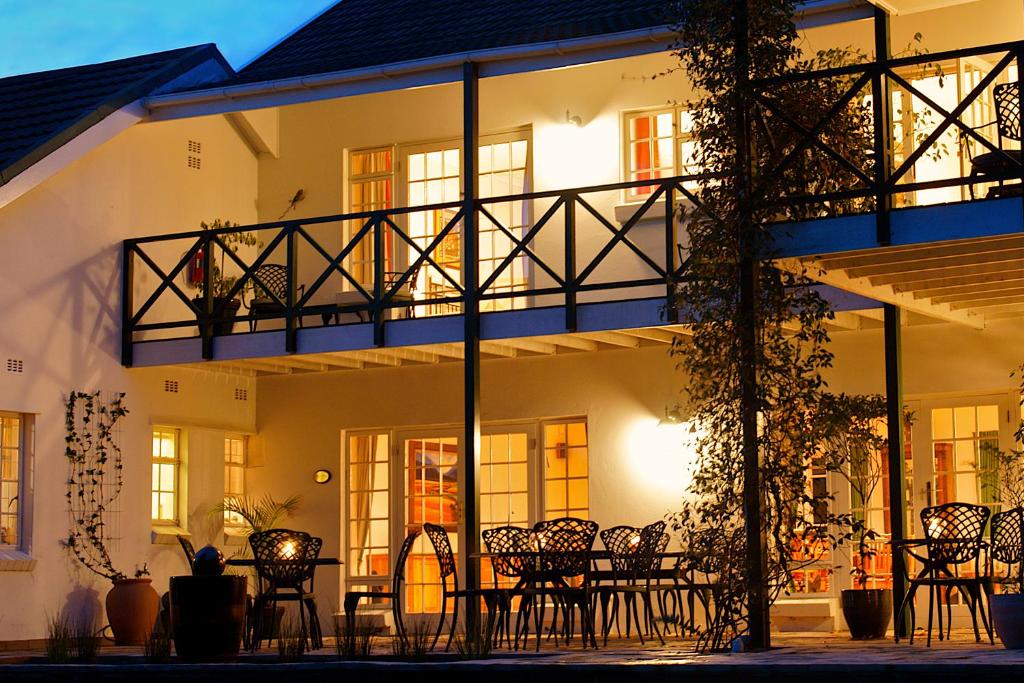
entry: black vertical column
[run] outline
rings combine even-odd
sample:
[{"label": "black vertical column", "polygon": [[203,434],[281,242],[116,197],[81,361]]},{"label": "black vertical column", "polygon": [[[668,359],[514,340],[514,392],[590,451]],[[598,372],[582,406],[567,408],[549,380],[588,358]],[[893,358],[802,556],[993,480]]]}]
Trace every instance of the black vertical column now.
[{"label": "black vertical column", "polygon": [[[463,440],[464,466],[464,555],[466,559],[466,588],[476,589],[480,587],[479,562],[473,555],[479,552],[478,503],[477,487],[479,462],[480,434],[480,330],[479,319],[477,214],[476,203],[479,191],[478,166],[479,131],[479,77],[477,64],[466,61],[463,73],[464,123],[462,262],[464,297],[464,436]],[[466,600],[467,633],[476,634],[480,607],[475,600]]]},{"label": "black vertical column", "polygon": [[766,582],[767,570],[766,540],[762,515],[761,458],[758,433],[757,340],[757,239],[754,221],[752,190],[752,132],[749,92],[750,62],[748,39],[748,10],[746,0],[734,0],[735,38],[734,53],[736,112],[736,185],[738,208],[737,222],[739,253],[738,275],[739,283],[739,326],[743,479],[743,502],[746,546],[747,600],[750,644],[753,649],[770,648],[770,628],[769,605]]}]

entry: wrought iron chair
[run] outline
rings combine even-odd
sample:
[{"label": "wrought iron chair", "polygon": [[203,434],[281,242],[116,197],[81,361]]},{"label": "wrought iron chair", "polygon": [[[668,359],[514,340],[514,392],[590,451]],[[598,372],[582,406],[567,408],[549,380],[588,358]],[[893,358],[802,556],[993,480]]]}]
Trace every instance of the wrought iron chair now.
[{"label": "wrought iron chair", "polygon": [[[280,302],[286,302],[288,295],[288,270],[285,265],[277,264],[263,264],[256,269],[253,275],[252,282],[254,295],[252,300],[247,306],[252,317],[249,322],[251,333],[256,331],[258,320],[262,318],[276,318],[285,315],[286,307]],[[304,293],[305,285],[298,285],[297,290],[298,297]],[[302,318],[300,315],[297,320],[298,325],[302,327]]]},{"label": "wrought iron chair", "polygon": [[[495,643],[500,644],[503,637],[508,645],[512,647],[511,613],[513,598],[523,595],[523,590],[531,574],[531,565],[533,560],[531,542],[531,530],[511,525],[484,530],[482,536],[487,551],[492,555],[491,563],[494,585],[497,595],[497,626],[495,634]],[[524,619],[525,610],[518,610],[515,631],[515,646],[518,647],[519,634],[524,623],[528,623],[528,619]],[[512,587],[501,587],[499,583],[501,578],[514,581]]]},{"label": "wrought iron chair", "polygon": [[298,602],[302,639],[310,638],[314,649],[322,648],[322,636],[313,588],[315,564],[322,546],[322,539],[310,535],[304,532],[285,529],[274,529],[251,534],[249,539],[255,562],[258,589],[253,605],[254,621],[250,645],[251,650],[257,649],[265,632],[262,622],[268,607],[271,614],[275,614],[278,602]]},{"label": "wrought iron chair", "polygon": [[[971,170],[968,186],[971,198],[974,199],[974,183],[996,180],[1000,185],[990,189],[987,196],[1019,195],[1021,191],[1021,184],[1003,185],[1004,180],[1019,178],[1022,172],[1022,154],[1020,149],[1003,149],[1004,140],[1021,141],[1020,82],[997,84],[993,89],[993,95],[996,111],[996,120],[975,128],[975,130],[995,125],[997,130],[999,151],[990,151],[971,158]],[[967,145],[968,152],[972,149]]]},{"label": "wrought iron chair", "polygon": [[417,529],[410,532],[403,541],[395,561],[390,591],[349,591],[344,594],[343,602],[347,631],[350,635],[355,631],[358,602],[362,599],[386,599],[390,600],[396,635],[403,644],[408,644],[408,637],[402,614],[402,595],[406,564],[415,542],[422,532]]},{"label": "wrought iron chair", "polygon": [[176,537],[182,549],[189,567],[190,571],[192,571],[194,567],[194,562],[196,553],[189,537],[179,534]]},{"label": "wrought iron chair", "polygon": [[[990,596],[994,591],[995,585],[1014,584],[1021,590],[1024,585],[1024,563],[1022,563],[1022,550],[1024,550],[1024,508],[1018,507],[997,513],[992,516],[990,527],[989,569],[985,586],[986,593]],[[996,573],[994,563],[998,562],[1006,566],[1005,576]]]},{"label": "wrought iron chair", "polygon": [[581,636],[585,648],[588,641],[596,650],[597,644],[591,603],[594,594],[590,579],[591,569],[591,552],[599,527],[595,522],[569,517],[536,523],[534,527],[534,538],[539,556],[539,569],[530,587],[524,588],[524,594],[538,603],[530,608],[533,613],[536,633],[536,647],[539,652],[543,629],[544,612],[547,598],[552,598],[555,605],[555,610],[551,628],[557,647],[558,641],[557,617],[560,606],[566,616],[566,637],[571,638],[574,631],[574,609],[578,607],[581,621]]},{"label": "wrought iron chair", "polygon": [[[977,642],[981,640],[977,622],[978,610],[991,641],[992,635],[981,598],[981,593],[987,581],[983,568],[982,551],[987,546],[982,537],[991,511],[987,507],[958,501],[921,509],[920,516],[926,539],[916,542],[905,542],[899,545],[902,550],[922,564],[922,570],[915,576],[905,575],[910,585],[897,614],[896,623],[900,623],[905,609],[909,606],[911,618],[910,642],[913,642],[915,614],[913,600],[918,587],[925,586],[929,591],[929,603],[927,645],[931,643],[933,609],[938,613],[939,639],[943,640],[942,606],[937,597],[941,599],[944,588],[948,622],[951,617],[950,599],[954,588],[965,598],[970,611]],[[969,568],[973,565],[973,575],[961,575],[961,567]],[[914,551],[923,547],[924,553]],[[898,630],[894,639],[899,642]]]},{"label": "wrought iron chair", "polygon": [[[635,621],[640,642],[644,643],[643,630],[637,608],[637,597],[643,602],[646,623],[649,633],[653,630],[663,645],[664,640],[655,621],[651,595],[663,588],[651,580],[655,571],[661,567],[659,553],[664,551],[668,541],[663,520],[641,528],[625,526],[615,527],[601,532],[602,541],[609,552],[613,573],[613,584],[595,587],[602,603],[602,632],[605,646],[612,623],[608,617],[607,603],[611,597],[615,598],[613,613],[618,632],[618,596],[623,595],[626,611],[626,637],[630,636],[630,617]],[[659,599],[659,606],[664,604]]]},{"label": "wrought iron chair", "polygon": [[453,610],[448,639],[445,650],[449,650],[454,639],[458,618],[459,600],[466,600],[466,609],[478,608],[480,597],[484,600],[488,613],[488,634],[494,623],[499,592],[497,589],[460,589],[459,584],[455,557],[447,531],[444,527],[426,522],[423,527],[433,547],[438,564],[442,589],[442,606],[437,628],[431,647],[432,651],[438,642],[446,620],[448,599],[452,598]]}]

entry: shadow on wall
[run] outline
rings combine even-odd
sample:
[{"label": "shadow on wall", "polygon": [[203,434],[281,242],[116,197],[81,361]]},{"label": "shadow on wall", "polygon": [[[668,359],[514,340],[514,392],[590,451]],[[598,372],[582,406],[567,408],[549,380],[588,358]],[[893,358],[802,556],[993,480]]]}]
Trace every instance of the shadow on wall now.
[{"label": "shadow on wall", "polygon": [[76,583],[66,597],[62,611],[64,615],[69,617],[77,623],[100,623],[103,611],[99,594],[93,586],[86,586]]}]

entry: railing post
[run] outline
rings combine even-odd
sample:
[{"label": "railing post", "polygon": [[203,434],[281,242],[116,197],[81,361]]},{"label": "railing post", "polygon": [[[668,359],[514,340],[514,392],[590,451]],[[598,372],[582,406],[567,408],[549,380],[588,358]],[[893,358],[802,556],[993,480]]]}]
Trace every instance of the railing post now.
[{"label": "railing post", "polygon": [[122,244],[122,294],[121,298],[122,312],[122,332],[121,347],[122,364],[126,367],[131,367],[133,363],[133,329],[132,320],[134,309],[134,242],[126,239]]},{"label": "railing post", "polygon": [[[1021,83],[1024,79],[1021,74],[1021,69],[1024,68],[1024,43],[1018,42],[1015,51],[1015,55],[1018,78],[1018,83]],[[1024,87],[1018,86],[1018,126],[1020,126],[1024,117]],[[1021,186],[1024,189],[1024,162],[1019,168],[1019,175]],[[1021,202],[1022,215],[1024,215],[1024,193],[1022,193]],[[1024,570],[1024,561],[1021,565],[1022,572]]]},{"label": "railing post", "polygon": [[676,257],[676,250],[678,242],[675,215],[675,186],[674,181],[666,186],[665,197],[665,259],[666,281],[666,323],[678,323],[678,304],[676,296],[677,291],[676,268],[677,264]]},{"label": "railing post", "polygon": [[201,350],[203,360],[209,360],[213,358],[213,324],[212,320],[214,299],[212,290],[213,282],[212,272],[213,266],[212,240],[209,230],[202,235],[203,263],[204,268],[203,275],[203,291],[202,316],[200,320]]},{"label": "railing post", "polygon": [[888,61],[891,57],[890,25],[888,13],[885,9],[875,6],[874,11],[874,34],[876,59],[871,68],[875,69],[872,77],[873,143],[875,195],[876,239],[880,246],[888,246],[891,242],[891,218],[892,196],[889,185],[892,169],[892,141],[891,106],[887,77],[885,73]]},{"label": "railing post", "polygon": [[565,327],[567,331],[573,332],[577,331],[577,293],[576,270],[576,230],[575,219],[576,197],[575,193],[567,193],[563,196],[564,200],[565,222],[565,248],[564,274],[565,290]]},{"label": "railing post", "polygon": [[373,332],[374,344],[379,347],[385,344],[385,309],[384,305],[385,285],[384,223],[380,215],[376,215],[372,218],[373,224],[374,275],[373,290],[374,297],[372,318],[374,327]]},{"label": "railing post", "polygon": [[295,353],[297,349],[297,323],[299,318],[296,314],[297,273],[298,261],[295,247],[296,229],[296,224],[290,223],[285,226],[287,232],[286,237],[286,332],[285,345],[287,353]]}]

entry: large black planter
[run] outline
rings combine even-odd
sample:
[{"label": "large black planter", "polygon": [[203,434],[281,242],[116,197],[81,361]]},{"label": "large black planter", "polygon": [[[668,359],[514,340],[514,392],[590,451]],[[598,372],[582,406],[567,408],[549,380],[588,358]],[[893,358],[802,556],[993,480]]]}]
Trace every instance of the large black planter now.
[{"label": "large black planter", "polygon": [[1008,649],[1024,649],[1024,594],[1000,594],[990,596],[990,605],[991,617],[994,628],[1004,646]]},{"label": "large black planter", "polygon": [[[213,299],[213,306],[214,314],[228,319],[213,324],[213,334],[216,336],[222,336],[231,334],[235,323],[234,319],[241,307],[241,302],[237,299],[228,299],[224,297],[216,296]],[[201,296],[193,299],[194,304],[199,310],[203,310],[204,300]]]},{"label": "large black planter", "polygon": [[192,661],[229,661],[237,658],[241,645],[244,621],[246,593],[246,576],[223,575],[219,576],[173,576],[170,581],[171,622],[176,654],[182,659]]},{"label": "large black planter", "polygon": [[892,591],[888,589],[866,589],[862,590],[842,590],[842,606],[843,614],[852,638],[856,640],[880,639],[885,637],[893,612]]}]

